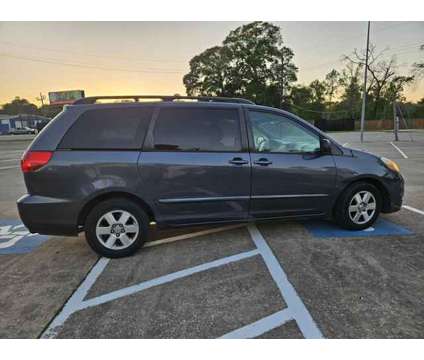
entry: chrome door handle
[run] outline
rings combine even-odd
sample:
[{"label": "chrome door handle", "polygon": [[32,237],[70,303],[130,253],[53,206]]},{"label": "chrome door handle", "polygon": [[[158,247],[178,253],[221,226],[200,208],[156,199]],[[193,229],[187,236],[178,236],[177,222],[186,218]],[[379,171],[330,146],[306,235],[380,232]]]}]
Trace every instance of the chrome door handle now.
[{"label": "chrome door handle", "polygon": [[241,165],[248,164],[248,161],[243,159],[239,157],[236,157],[229,161],[229,163],[236,165]]},{"label": "chrome door handle", "polygon": [[267,166],[273,163],[269,160],[265,158],[261,158],[258,160],[254,161],[254,165],[255,164],[263,166]]}]

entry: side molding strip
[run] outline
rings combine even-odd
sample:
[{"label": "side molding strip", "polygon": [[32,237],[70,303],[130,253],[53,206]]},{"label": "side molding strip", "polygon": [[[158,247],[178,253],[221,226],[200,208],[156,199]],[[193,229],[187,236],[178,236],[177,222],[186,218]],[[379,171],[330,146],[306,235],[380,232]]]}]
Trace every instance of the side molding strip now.
[{"label": "side molding strip", "polygon": [[207,197],[185,198],[177,198],[159,199],[158,202],[163,204],[182,203],[204,202],[225,201],[238,200],[261,199],[270,199],[289,198],[293,198],[316,197],[327,197],[329,194],[291,194],[287,195],[264,195],[250,196],[252,197],[246,196],[239,196],[217,197]]},{"label": "side molding strip", "polygon": [[327,194],[291,194],[287,195],[261,195],[253,196],[250,198],[255,199],[269,199],[288,198],[295,198],[314,197],[326,197],[329,195]]},{"label": "side molding strip", "polygon": [[200,202],[221,201],[242,200],[248,200],[251,198],[248,196],[231,196],[227,197],[207,197],[185,198],[180,198],[162,199],[158,199],[159,203],[183,203]]}]

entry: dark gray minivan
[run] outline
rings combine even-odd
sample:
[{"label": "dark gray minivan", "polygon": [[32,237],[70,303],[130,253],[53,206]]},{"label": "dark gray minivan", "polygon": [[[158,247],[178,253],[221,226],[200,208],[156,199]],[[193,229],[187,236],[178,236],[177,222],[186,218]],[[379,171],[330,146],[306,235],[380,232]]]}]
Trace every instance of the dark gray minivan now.
[{"label": "dark gray minivan", "polygon": [[344,228],[355,230],[366,228],[373,224],[380,212],[394,212],[400,210],[404,188],[404,183],[396,162],[364,152],[345,148],[313,126],[294,115],[277,109],[256,105],[247,100],[211,97],[119,96],[134,102],[102,103],[110,97],[84,98],[65,108],[35,139],[23,155],[22,168],[28,193],[18,200],[18,209],[23,222],[31,232],[60,235],[75,235],[84,230],[89,244],[99,254],[110,257],[121,257],[134,253],[148,236],[149,223],[153,221],[159,226],[176,226],[247,221],[260,219],[325,217],[333,219]]}]

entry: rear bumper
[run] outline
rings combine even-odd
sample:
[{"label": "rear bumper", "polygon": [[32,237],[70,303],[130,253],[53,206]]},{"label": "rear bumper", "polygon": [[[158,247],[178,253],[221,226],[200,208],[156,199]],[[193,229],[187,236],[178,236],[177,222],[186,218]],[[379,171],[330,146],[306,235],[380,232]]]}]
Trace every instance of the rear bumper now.
[{"label": "rear bumper", "polygon": [[18,209],[21,220],[31,233],[36,233],[48,235],[78,235],[77,218],[77,206],[68,200],[64,199],[60,199],[27,194],[18,199],[17,204]]}]

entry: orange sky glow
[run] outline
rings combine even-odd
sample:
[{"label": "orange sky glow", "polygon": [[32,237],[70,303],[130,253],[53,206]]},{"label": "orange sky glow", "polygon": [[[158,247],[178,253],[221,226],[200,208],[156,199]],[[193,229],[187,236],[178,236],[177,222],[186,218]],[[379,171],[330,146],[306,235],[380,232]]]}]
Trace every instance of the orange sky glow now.
[{"label": "orange sky glow", "polygon": [[[84,89],[87,95],[170,94],[185,94],[182,78],[188,71],[188,62],[195,55],[212,46],[220,44],[229,31],[242,24],[241,22],[0,22],[0,105],[18,96],[39,104],[36,99],[41,91],[45,96],[50,91]],[[322,79],[332,68],[342,69],[341,55],[348,54],[355,48],[364,47],[366,22],[279,22],[285,44],[293,49],[295,56],[294,62],[299,68],[298,77],[300,83],[306,84],[317,78]],[[419,51],[419,45],[424,43],[424,22],[373,22],[371,30],[371,41],[381,50],[386,49],[387,54],[396,56],[400,73],[407,75],[411,72],[411,64],[424,58],[424,51]],[[424,97],[424,81],[417,81],[404,92],[408,100],[416,101]]]}]

